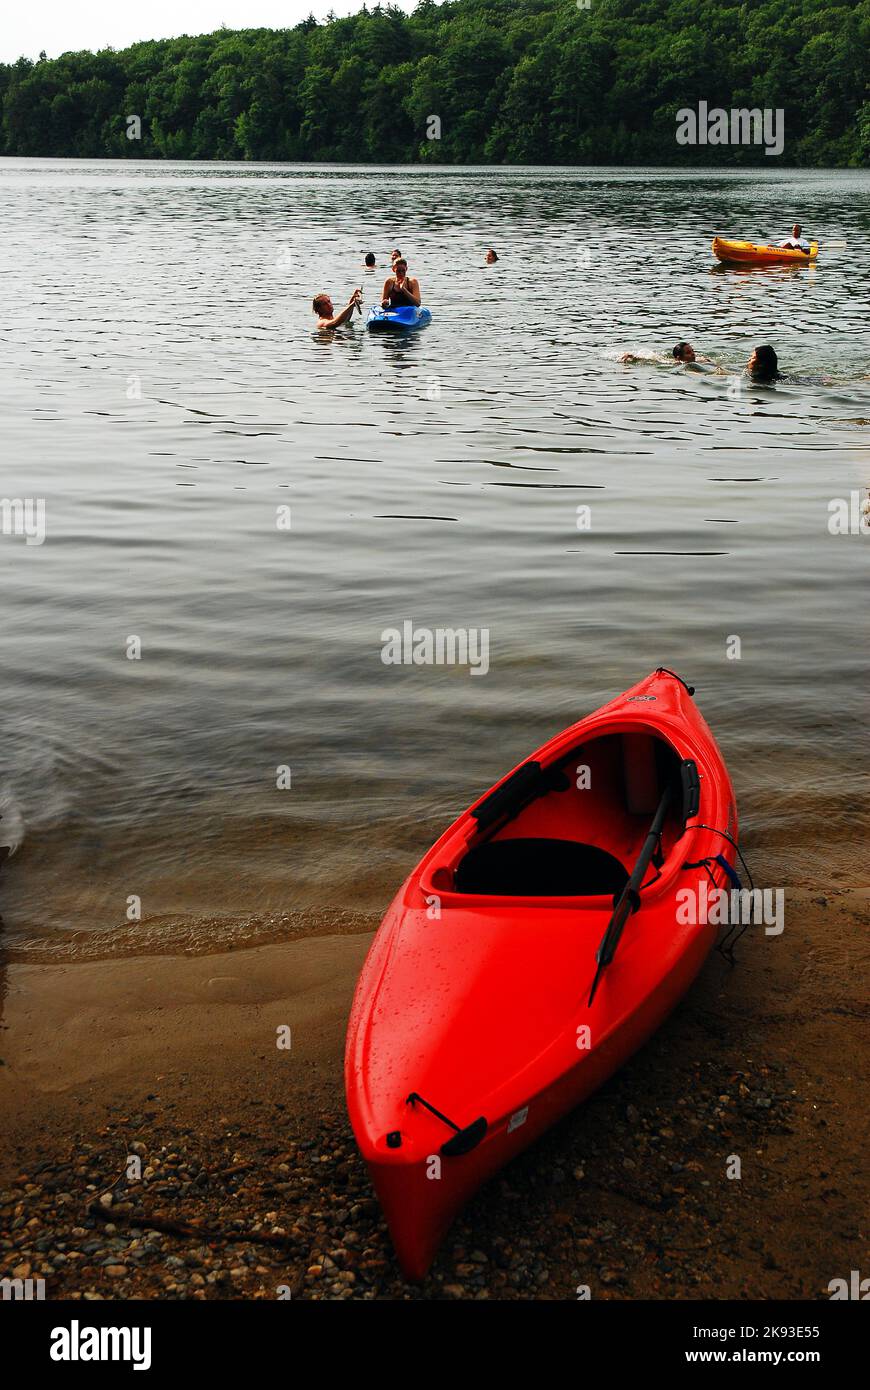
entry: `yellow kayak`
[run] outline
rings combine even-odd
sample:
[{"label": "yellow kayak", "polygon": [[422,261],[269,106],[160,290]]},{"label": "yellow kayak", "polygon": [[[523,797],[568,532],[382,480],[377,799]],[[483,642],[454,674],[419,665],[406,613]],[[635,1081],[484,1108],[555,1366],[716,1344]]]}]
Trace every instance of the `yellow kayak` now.
[{"label": "yellow kayak", "polygon": [[792,248],[764,246],[745,241],[731,240],[715,237],[712,243],[713,254],[721,261],[734,264],[755,265],[770,265],[777,264],[794,265],[807,264],[816,260],[818,252],[818,242],[811,242],[809,254]]}]

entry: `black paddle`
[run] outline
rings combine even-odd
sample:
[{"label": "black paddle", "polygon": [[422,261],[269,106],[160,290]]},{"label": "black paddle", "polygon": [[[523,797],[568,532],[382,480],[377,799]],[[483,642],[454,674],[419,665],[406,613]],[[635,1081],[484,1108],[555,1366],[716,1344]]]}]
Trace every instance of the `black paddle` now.
[{"label": "black paddle", "polygon": [[596,953],[597,968],[588,999],[588,1006],[591,1006],[603,972],[613,959],[625,925],[630,915],[641,906],[639,892],[648,867],[660,838],[665,818],[672,796],[670,784],[665,790],[631,875],[627,881],[617,902],[612,916]]}]

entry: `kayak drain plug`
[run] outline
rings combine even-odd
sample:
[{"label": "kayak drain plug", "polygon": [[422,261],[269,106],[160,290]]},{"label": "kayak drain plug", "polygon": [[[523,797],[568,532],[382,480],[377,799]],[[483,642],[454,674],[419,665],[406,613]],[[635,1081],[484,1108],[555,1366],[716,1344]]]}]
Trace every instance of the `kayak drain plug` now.
[{"label": "kayak drain plug", "polygon": [[395,1149],[401,1147],[402,1141],[401,1131],[391,1131],[386,1136],[386,1143],[388,1148]]}]

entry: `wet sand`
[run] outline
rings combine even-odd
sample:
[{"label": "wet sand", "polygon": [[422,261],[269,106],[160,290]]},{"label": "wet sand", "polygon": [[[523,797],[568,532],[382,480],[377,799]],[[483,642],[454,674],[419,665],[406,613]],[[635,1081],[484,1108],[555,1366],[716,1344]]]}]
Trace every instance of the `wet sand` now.
[{"label": "wet sand", "polygon": [[[222,952],[203,954],[203,935],[143,925],[140,944],[185,953],[133,955],[130,933],[108,955],[105,937],[51,963],[9,962],[0,1054],[0,1273],[45,1277],[47,1297],[235,1297],[394,1298],[572,1298],[581,1283],[597,1298],[826,1298],[828,1281],[868,1264],[860,1233],[866,1177],[866,1134],[858,1100],[866,1091],[867,896],[838,891],[824,895],[790,894],[785,934],[771,939],[750,928],[733,969],[715,952],[686,1000],[654,1038],[607,1086],[489,1184],[457,1222],[425,1284],[413,1288],[402,1280],[343,1109],[343,1032],[353,987],[377,920],[347,913],[340,919],[262,924],[264,935],[225,932]],[[142,1180],[126,1180],[129,1153],[142,1156]],[[276,1047],[276,1029],[292,1028],[292,1049]],[[741,1158],[741,1179],[725,1177],[731,1155]]]}]

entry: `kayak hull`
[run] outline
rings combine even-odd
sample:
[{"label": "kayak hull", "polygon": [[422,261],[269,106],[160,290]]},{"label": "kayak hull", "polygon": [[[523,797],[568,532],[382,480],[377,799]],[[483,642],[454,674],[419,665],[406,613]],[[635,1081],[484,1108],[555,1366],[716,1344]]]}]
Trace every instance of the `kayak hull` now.
[{"label": "kayak hull", "polygon": [[386,1219],[397,1258],[407,1279],[416,1282],[424,1279],[455,1218],[483,1184],[603,1085],[658,1029],[693,982],[715,940],[716,928],[708,928],[693,950],[683,956],[679,969],[633,1016],[631,1020],[579,1063],[567,1066],[563,1074],[535,1094],[513,1116],[528,1108],[527,1119],[510,1132],[512,1116],[505,1116],[483,1143],[463,1158],[442,1164],[436,1202],[429,1192],[436,1180],[428,1176],[432,1157],[437,1155],[443,1135],[439,1134],[429,1153],[413,1163],[389,1164],[372,1155],[367,1160],[368,1171]]},{"label": "kayak hull", "polygon": [[[558,785],[496,822],[483,823],[524,773],[516,769],[450,827],[405,881],[383,920],[360,975],[348,1027],[345,1063],[346,1094],[352,1126],[383,1209],[402,1269],[410,1279],[423,1279],[452,1221],[480,1185],[598,1088],[661,1025],[699,971],[718,934],[702,910],[695,922],[680,923],[676,908],[680,889],[698,889],[707,869],[682,867],[708,858],[714,886],[725,888],[730,881],[716,854],[733,866],[735,852],[729,841],[702,826],[720,827],[736,840],[737,820],[732,785],[714,740],[685,687],[674,676],[657,672],[595,714],[566,730],[533,755],[548,779],[587,756],[592,774],[590,789]],[[643,788],[651,746],[656,767],[691,759],[700,775],[700,801],[685,830],[676,816],[663,831],[660,877],[644,886],[641,902],[589,1005],[596,951],[614,908],[612,893],[568,894],[501,894],[486,877],[488,863],[506,859],[508,875],[522,871],[523,846],[556,845],[586,854],[595,827],[602,855],[632,866],[649,825],[649,815],[627,811],[618,803]],[[622,757],[626,779],[617,796],[603,783]],[[543,840],[541,833],[556,828],[563,838]]]},{"label": "kayak hull", "polygon": [[404,306],[397,309],[384,309],[379,306],[371,306],[366,319],[366,328],[372,332],[406,332],[423,327],[431,321],[431,311],[424,306]]},{"label": "kayak hull", "polygon": [[750,265],[806,265],[816,261],[818,253],[818,243],[812,242],[808,254],[796,249],[768,247],[744,241],[734,241],[716,237],[712,243],[712,253],[722,262],[731,264]]}]

